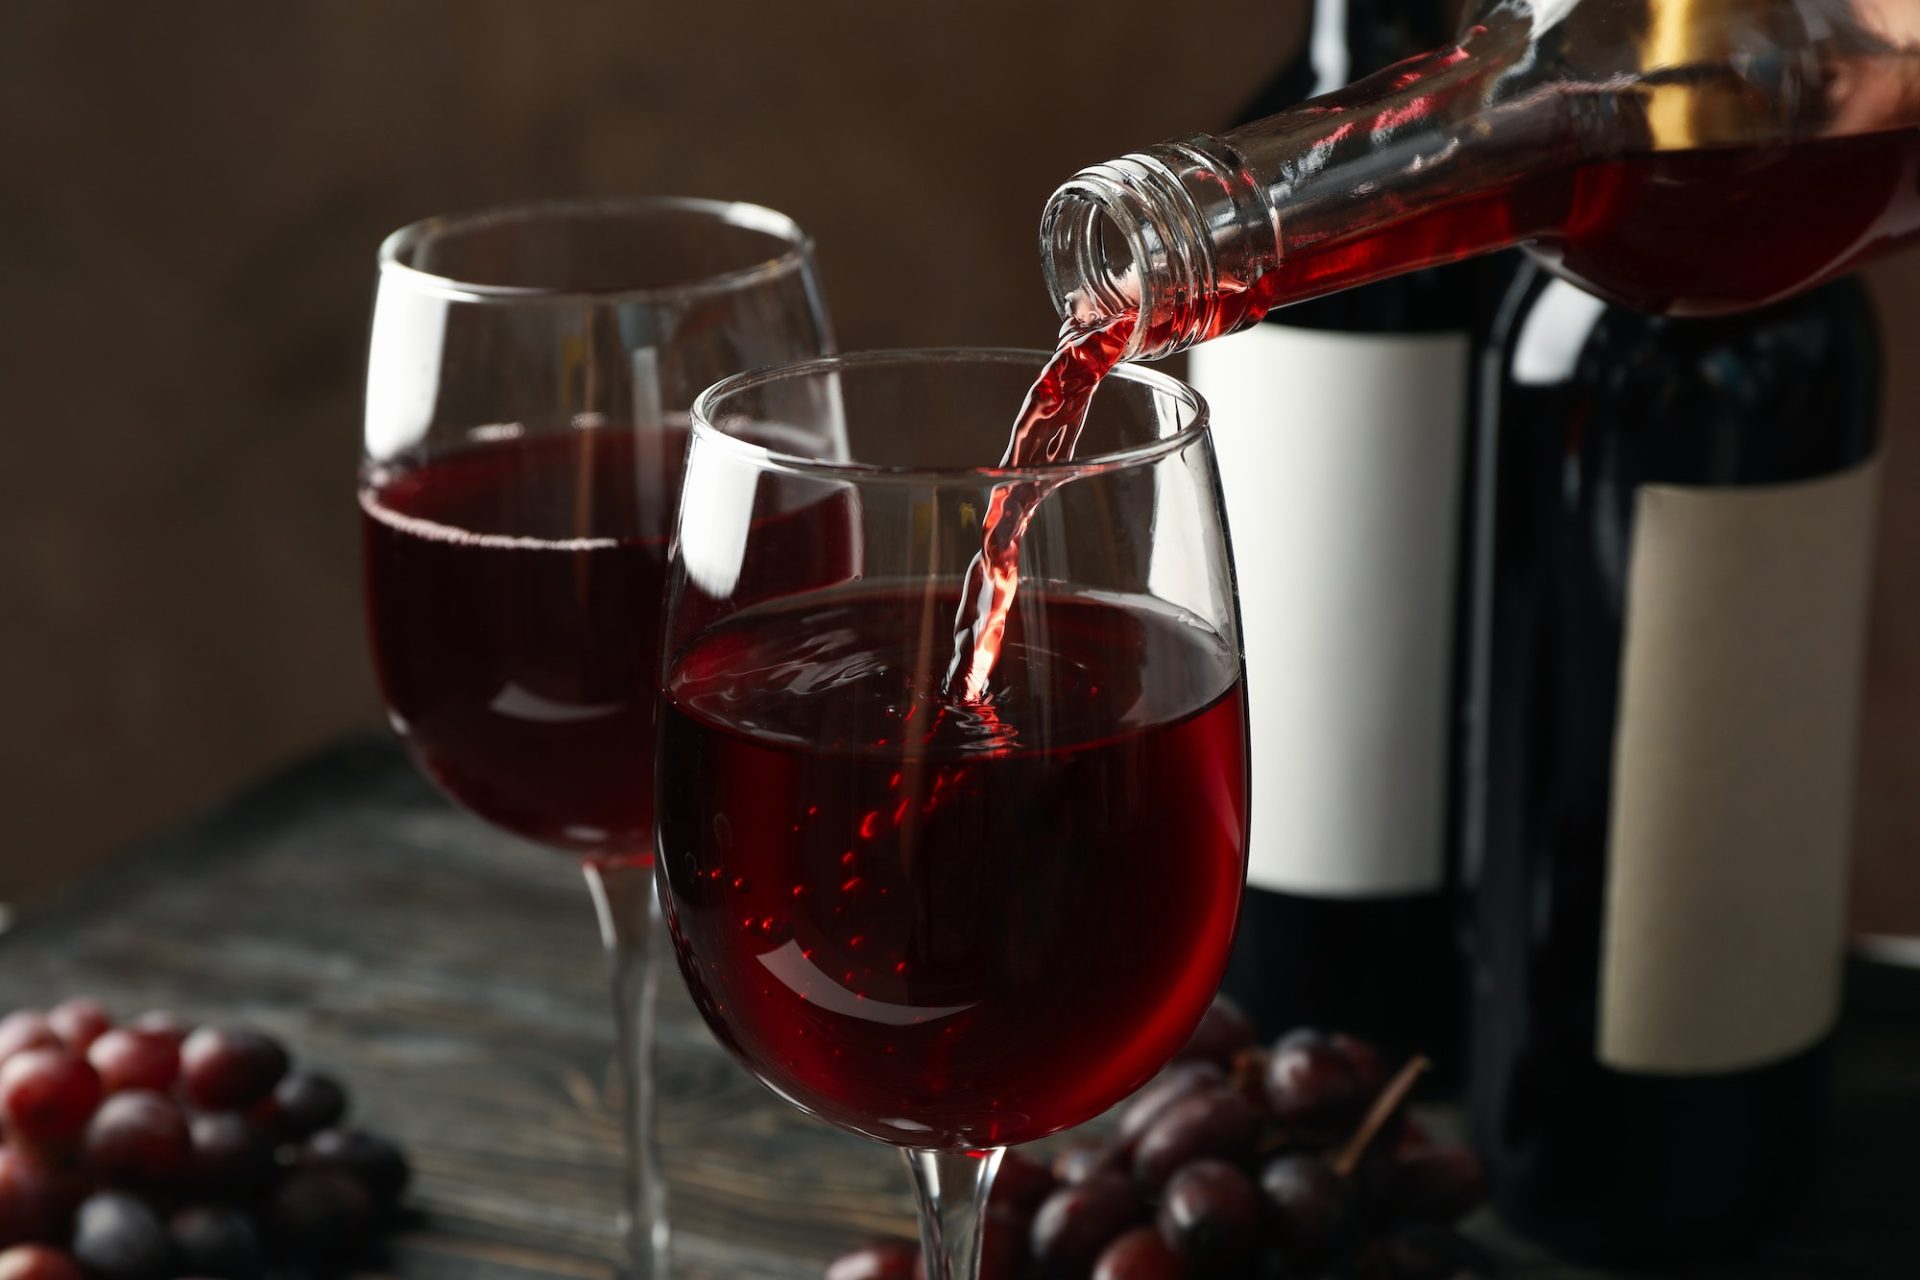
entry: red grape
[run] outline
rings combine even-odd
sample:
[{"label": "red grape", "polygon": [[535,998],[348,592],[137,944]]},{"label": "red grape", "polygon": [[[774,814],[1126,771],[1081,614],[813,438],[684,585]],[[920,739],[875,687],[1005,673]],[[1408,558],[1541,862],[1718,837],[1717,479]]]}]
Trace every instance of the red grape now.
[{"label": "red grape", "polygon": [[256,1280],[265,1273],[266,1261],[264,1247],[249,1215],[234,1207],[223,1205],[196,1205],[178,1211],[170,1218],[167,1230],[184,1275],[222,1280]]},{"label": "red grape", "polygon": [[249,1199],[266,1189],[276,1170],[273,1146],[269,1138],[236,1112],[217,1112],[194,1115],[189,1126],[193,1154],[191,1184],[201,1194],[222,1198]]},{"label": "red grape", "polygon": [[316,1072],[294,1071],[281,1080],[274,1092],[271,1107],[273,1129],[283,1141],[301,1141],[322,1130],[336,1126],[345,1116],[348,1106],[348,1098],[344,1087],[332,1077]]},{"label": "red grape", "polygon": [[1168,1248],[1154,1228],[1136,1227],[1122,1234],[1100,1253],[1093,1271],[1093,1280],[1182,1280],[1187,1270],[1180,1257]]},{"label": "red grape", "polygon": [[1451,1224],[1474,1209],[1487,1197],[1488,1181],[1484,1165],[1473,1151],[1459,1144],[1439,1144],[1400,1150],[1368,1166],[1367,1192],[1393,1216],[1437,1224]]},{"label": "red grape", "polygon": [[1352,1060],[1320,1032],[1304,1028],[1289,1033],[1276,1043],[1269,1060],[1265,1084],[1266,1101],[1275,1119],[1296,1138],[1329,1143],[1341,1140],[1354,1130],[1379,1088],[1363,1076]]},{"label": "red grape", "polygon": [[918,1246],[900,1241],[887,1241],[873,1244],[836,1257],[826,1268],[825,1280],[912,1280],[919,1255]]},{"label": "red grape", "polygon": [[77,1264],[65,1251],[42,1245],[16,1245],[0,1253],[0,1280],[88,1280]]},{"label": "red grape", "polygon": [[1130,1169],[1130,1157],[1125,1147],[1100,1143],[1080,1143],[1062,1150],[1055,1158],[1052,1168],[1054,1179],[1060,1183],[1077,1184],[1098,1173],[1124,1174]]},{"label": "red grape", "polygon": [[1124,1177],[1099,1173],[1076,1185],[1059,1188],[1042,1203],[1033,1221],[1030,1236],[1031,1251],[1041,1274],[1048,1277],[1084,1276],[1105,1244],[1138,1218],[1144,1206],[1138,1189]]},{"label": "red grape", "polygon": [[990,1192],[989,1207],[1005,1207],[1018,1217],[1029,1218],[1053,1189],[1054,1179],[1047,1167],[1016,1151],[1008,1151],[1003,1157]]},{"label": "red grape", "polygon": [[172,1274],[172,1249],[167,1234],[151,1210],[138,1199],[121,1193],[107,1192],[93,1195],[79,1207],[71,1250],[79,1264],[97,1280],[164,1280]]},{"label": "red grape", "polygon": [[21,1009],[13,1012],[0,1019],[0,1065],[17,1053],[28,1049],[60,1047],[61,1041],[43,1014],[37,1010]]},{"label": "red grape", "polygon": [[15,1053],[0,1069],[0,1117],[16,1140],[42,1148],[60,1146],[77,1137],[101,1100],[101,1084],[97,1072],[85,1060],[63,1049],[41,1048]]},{"label": "red grape", "polygon": [[1231,1065],[1234,1055],[1255,1043],[1255,1029],[1250,1019],[1230,997],[1219,994],[1208,1008],[1186,1044],[1175,1057],[1175,1062],[1197,1060],[1214,1062],[1224,1067]]},{"label": "red grape", "polygon": [[1027,1272],[1030,1225],[1030,1218],[1012,1213],[1000,1207],[988,1206],[979,1260],[979,1280],[1020,1280]]},{"label": "red grape", "polygon": [[1370,1100],[1388,1085],[1391,1075],[1384,1058],[1370,1043],[1345,1033],[1337,1032],[1328,1037],[1330,1045],[1345,1061],[1358,1080],[1361,1088]]},{"label": "red grape", "polygon": [[1347,1185],[1322,1159],[1303,1155],[1286,1155],[1269,1162],[1260,1176],[1276,1253],[1291,1268],[1309,1272],[1329,1265],[1351,1248],[1357,1235],[1358,1217]]},{"label": "red grape", "polygon": [[171,1089],[179,1073],[178,1044],[166,1035],[154,1031],[123,1027],[108,1030],[89,1046],[86,1057],[100,1075],[104,1091],[109,1094],[131,1089],[140,1089],[164,1092]]},{"label": "red grape", "polygon": [[1133,1143],[1168,1105],[1193,1093],[1216,1089],[1227,1084],[1227,1074],[1219,1065],[1208,1061],[1191,1061],[1176,1064],[1163,1072],[1133,1095],[1119,1119],[1119,1135],[1123,1143]]},{"label": "red grape", "polygon": [[193,1146],[187,1121],[176,1103],[169,1096],[145,1090],[129,1090],[107,1098],[87,1127],[85,1142],[86,1170],[103,1185],[136,1188],[157,1188],[179,1180],[192,1160]]},{"label": "red grape", "polygon": [[79,1197],[69,1178],[48,1169],[23,1150],[0,1145],[0,1248],[20,1243],[63,1241],[67,1233],[68,1220]]},{"label": "red grape", "polygon": [[1239,1169],[1220,1160],[1200,1160],[1182,1167],[1169,1180],[1163,1193],[1157,1224],[1162,1240],[1200,1271],[1217,1272],[1235,1266],[1251,1252],[1260,1234],[1261,1198]]},{"label": "red grape", "polygon": [[1159,1186],[1182,1165],[1201,1158],[1241,1159],[1251,1155],[1260,1135],[1260,1117],[1251,1104],[1237,1092],[1215,1091],[1187,1095],[1168,1105],[1143,1132],[1135,1149],[1133,1171],[1136,1178],[1148,1186]]},{"label": "red grape", "polygon": [[1424,1126],[1414,1116],[1408,1115],[1402,1120],[1394,1144],[1397,1149],[1412,1149],[1429,1145],[1433,1140]]},{"label": "red grape", "polygon": [[303,1167],[337,1170],[346,1174],[364,1187],[376,1205],[383,1208],[389,1207],[398,1201],[411,1176],[410,1166],[396,1145],[364,1130],[323,1130],[312,1137],[301,1154],[300,1162]]},{"label": "red grape", "polygon": [[187,1037],[181,1048],[182,1083],[191,1102],[205,1109],[244,1109],[266,1098],[284,1076],[289,1066],[289,1056],[280,1042],[252,1030],[237,1028],[201,1027]]},{"label": "red grape", "polygon": [[54,1007],[47,1015],[48,1024],[70,1051],[84,1056],[91,1044],[112,1026],[111,1019],[98,1001],[83,996],[71,998]]},{"label": "red grape", "polygon": [[142,1014],[130,1024],[137,1030],[165,1037],[171,1041],[177,1050],[193,1030],[192,1026],[170,1012],[162,1010],[153,1010]]},{"label": "red grape", "polygon": [[293,1258],[322,1261],[337,1260],[351,1256],[364,1245],[373,1220],[373,1206],[360,1182],[335,1169],[305,1168],[292,1171],[273,1193],[265,1216],[275,1244]]}]

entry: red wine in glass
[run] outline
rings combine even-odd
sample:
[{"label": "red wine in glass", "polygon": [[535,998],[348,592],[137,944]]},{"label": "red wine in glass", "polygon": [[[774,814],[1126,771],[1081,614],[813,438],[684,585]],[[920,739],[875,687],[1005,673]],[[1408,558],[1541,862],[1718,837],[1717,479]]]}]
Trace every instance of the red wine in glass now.
[{"label": "red wine in glass", "polygon": [[1184,1041],[1219,984],[1240,899],[1247,806],[1244,719],[1237,655],[1212,629],[1146,596],[1075,594],[1031,584],[1007,621],[988,699],[970,704],[943,693],[946,653],[927,642],[959,604],[954,589],[865,588],[814,593],[741,611],[699,635],[672,661],[661,710],[660,819],[675,947],[696,1001],[716,1033],[781,1095],[841,1126],[910,1147],[972,1150],[1032,1140],[1091,1118],[1145,1081]]},{"label": "red wine in glass", "polygon": [[364,572],[373,653],[390,714],[425,770],[454,799],[492,824],[556,849],[598,856],[648,857],[652,848],[652,775],[660,616],[672,502],[687,437],[683,423],[649,429],[593,426],[476,442],[413,465],[387,463],[371,470],[361,490]]}]

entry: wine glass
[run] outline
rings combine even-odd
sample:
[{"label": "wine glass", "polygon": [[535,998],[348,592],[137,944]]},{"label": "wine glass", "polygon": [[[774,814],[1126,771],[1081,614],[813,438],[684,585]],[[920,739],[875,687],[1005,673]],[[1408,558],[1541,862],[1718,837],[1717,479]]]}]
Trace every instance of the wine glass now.
[{"label": "wine glass", "polygon": [[[1180,1049],[1206,1008],[1224,969],[1242,890],[1248,797],[1245,708],[1232,565],[1203,402],[1185,385],[1138,367],[1117,371],[1095,398],[1078,459],[1031,468],[986,468],[1043,357],[1036,352],[948,351],[851,355],[729,377],[695,401],[678,532],[669,560],[655,819],[668,932],[697,1006],[723,1044],[780,1097],[838,1126],[902,1148],[915,1180],[930,1280],[973,1280],[984,1202],[1003,1148],[1083,1123],[1135,1089]],[[1040,494],[1018,554],[1021,580],[985,697],[970,703],[946,690],[958,604],[994,493],[1011,485]]]},{"label": "wine glass", "polygon": [[657,198],[531,205],[412,224],[383,243],[370,345],[361,496],[366,597],[373,656],[391,720],[421,767],[450,797],[493,825],[583,860],[612,969],[626,1163],[623,1228],[627,1268],[639,1280],[665,1276],[668,1238],[663,1186],[652,1145],[652,780],[661,596],[690,402],[700,389],[730,373],[832,350],[809,240],[785,215],[748,204]]}]

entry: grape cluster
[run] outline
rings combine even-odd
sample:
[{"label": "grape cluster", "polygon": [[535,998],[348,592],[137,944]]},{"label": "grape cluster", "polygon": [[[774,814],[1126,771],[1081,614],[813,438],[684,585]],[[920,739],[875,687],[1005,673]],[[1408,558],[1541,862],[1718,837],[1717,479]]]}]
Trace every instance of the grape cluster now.
[{"label": "grape cluster", "polygon": [[[1418,1059],[1394,1073],[1374,1048],[1351,1036],[1298,1028],[1262,1049],[1244,1015],[1225,997],[1216,1000],[1180,1056],[1127,1102],[1111,1139],[1069,1146],[1047,1166],[1015,1150],[1006,1154],[989,1198],[981,1263],[981,1280],[1279,1280],[1284,1277],[1354,1280],[1447,1280],[1488,1270],[1486,1259],[1453,1226],[1486,1196],[1485,1169],[1466,1147],[1432,1140],[1407,1112],[1406,1098],[1424,1063]],[[916,1245],[886,1241],[843,1255],[828,1266],[826,1280],[925,1280],[925,1268]]]},{"label": "grape cluster", "polygon": [[188,1026],[165,1012],[150,1012],[120,1027],[91,999],[75,998],[45,1012],[20,1009],[0,1022],[0,1280],[168,1280],[179,1275],[221,1280],[261,1280],[273,1259],[295,1266],[331,1265],[355,1256],[398,1203],[410,1173],[400,1149],[373,1134],[342,1128],[350,1100],[341,1084],[325,1074],[294,1069],[286,1047],[266,1035],[240,1028]]}]

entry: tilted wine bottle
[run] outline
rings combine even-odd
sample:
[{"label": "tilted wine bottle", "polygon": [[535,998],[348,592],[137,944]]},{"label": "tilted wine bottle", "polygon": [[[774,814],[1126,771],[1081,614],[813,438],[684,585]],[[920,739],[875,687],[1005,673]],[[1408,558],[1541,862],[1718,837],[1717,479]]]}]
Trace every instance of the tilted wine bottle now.
[{"label": "tilted wine bottle", "polygon": [[1842,274],[1920,233],[1920,4],[1846,0],[1484,0],[1459,40],[1226,134],[1192,136],[1085,169],[1057,189],[1041,216],[1041,253],[1049,291],[1060,314],[1083,330],[1125,320],[1123,358],[1155,358],[1245,327],[1273,307],[1518,244],[1594,293],[1641,310],[1697,317],[1760,307]]},{"label": "tilted wine bottle", "polygon": [[1713,319],[1658,318],[1616,308],[1530,266],[1502,309],[1484,446],[1496,501],[1482,510],[1472,664],[1482,726],[1467,864],[1475,895],[1471,1108],[1477,1140],[1493,1166],[1499,1208],[1520,1227],[1573,1254],[1670,1260],[1734,1248],[1789,1202],[1813,1162],[1827,1048],[1840,986],[1855,733],[1870,564],[1879,368],[1874,323],[1861,286],[1846,279],[1761,311]]}]

